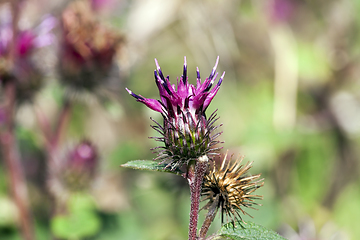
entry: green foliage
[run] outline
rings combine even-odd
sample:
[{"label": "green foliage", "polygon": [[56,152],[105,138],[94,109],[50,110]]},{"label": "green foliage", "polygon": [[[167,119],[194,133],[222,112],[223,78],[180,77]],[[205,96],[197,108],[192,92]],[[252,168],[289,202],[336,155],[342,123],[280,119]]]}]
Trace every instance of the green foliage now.
[{"label": "green foliage", "polygon": [[100,221],[94,210],[96,209],[91,199],[85,195],[80,195],[76,194],[69,199],[68,213],[64,215],[58,215],[53,218],[51,223],[51,227],[54,235],[59,238],[72,239],[78,239],[95,235],[99,231],[100,227]]},{"label": "green foliage", "polygon": [[115,149],[109,156],[107,159],[109,163],[109,167],[113,168],[117,168],[120,164],[123,164],[133,159],[138,159],[142,154],[143,156],[144,149],[142,145],[134,141],[127,141],[119,144]]},{"label": "green foliage", "polygon": [[338,200],[335,205],[334,210],[334,215],[337,222],[339,226],[351,233],[351,239],[360,239],[360,229],[358,226],[360,219],[360,207],[359,203],[360,195],[360,191],[358,185],[354,184],[351,184],[343,190]]},{"label": "green foliage", "polygon": [[219,235],[212,239],[218,239],[241,240],[259,240],[263,239],[272,240],[280,240],[285,239],[275,232],[255,223],[251,222],[244,223],[242,222],[237,222],[235,227],[234,228],[232,223],[225,224],[220,230],[217,234]]},{"label": "green foliage", "polygon": [[[303,78],[308,81],[309,84],[315,84],[328,79],[330,72],[328,61],[326,54],[323,50],[312,43],[300,42],[299,41],[298,48],[299,74]],[[309,79],[312,81],[307,80]]]},{"label": "green foliage", "polygon": [[0,227],[4,227],[5,226],[7,227],[11,226],[15,226],[16,222],[17,211],[16,206],[10,199],[4,196],[0,195],[0,210],[1,208],[0,215]]},{"label": "green foliage", "polygon": [[298,198],[307,206],[314,206],[313,203],[322,201],[329,187],[331,180],[331,174],[333,166],[334,156],[333,148],[329,147],[333,145],[331,135],[313,135],[309,134],[299,139],[299,143],[301,146],[301,150],[298,155],[296,164],[296,168],[294,168],[293,176],[294,185],[292,189],[296,190],[295,194],[298,194]]},{"label": "green foliage", "polygon": [[146,170],[171,173],[178,175],[181,175],[182,173],[183,172],[179,169],[175,169],[174,172],[167,168],[165,168],[167,164],[166,163],[162,164],[160,164],[157,162],[149,160],[134,160],[121,165],[121,167],[131,168],[133,169]]}]

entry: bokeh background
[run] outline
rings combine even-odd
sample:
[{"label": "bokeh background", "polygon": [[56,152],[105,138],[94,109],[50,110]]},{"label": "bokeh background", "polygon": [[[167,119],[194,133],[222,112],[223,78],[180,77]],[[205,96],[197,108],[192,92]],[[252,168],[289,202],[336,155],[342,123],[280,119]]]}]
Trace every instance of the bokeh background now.
[{"label": "bokeh background", "polygon": [[[245,160],[254,161],[251,174],[262,173],[266,185],[257,191],[264,196],[258,211],[248,210],[254,218],[244,217],[245,221],[250,220],[274,230],[291,239],[360,239],[360,184],[359,180],[360,160],[360,17],[360,1],[344,0],[269,0],[265,1],[235,0],[224,1],[214,0],[193,1],[185,0],[88,0],[96,10],[87,17],[97,21],[120,38],[109,74],[85,94],[80,91],[68,89],[57,69],[63,58],[61,16],[72,1],[23,0],[18,28],[36,26],[44,14],[51,14],[60,21],[53,30],[55,38],[53,43],[35,52],[33,62],[43,68],[44,84],[31,101],[21,102],[16,110],[15,133],[28,188],[29,204],[37,240],[55,237],[59,239],[121,239],[167,240],[187,239],[190,203],[189,192],[185,179],[175,175],[126,169],[119,167],[125,162],[138,159],[151,159],[155,157],[150,148],[157,146],[157,142],[147,138],[157,133],[149,127],[152,117],[161,122],[161,116],[135,101],[126,91],[125,86],[142,96],[158,99],[158,92],[153,80],[154,58],[158,60],[163,71],[173,81],[182,74],[183,56],[187,57],[189,82],[195,84],[197,65],[203,79],[210,73],[217,56],[221,56],[218,71],[226,73],[222,86],[208,109],[209,113],[217,109],[220,117],[223,147],[235,155],[246,155]],[[65,97],[72,99],[69,120],[59,141],[59,149],[66,149],[85,138],[92,142],[99,156],[95,173],[88,179],[89,185],[82,193],[58,193],[57,197],[66,196],[67,211],[55,214],[51,211],[54,200],[48,189],[55,188],[50,180],[49,155],[36,113],[42,112],[52,126],[57,121]],[[21,239],[18,210],[11,196],[9,174],[4,161],[0,157],[0,239]],[[221,227],[218,217],[209,230],[213,233]],[[76,215],[76,209],[83,209],[83,214]],[[0,7],[7,7],[5,0]]]}]

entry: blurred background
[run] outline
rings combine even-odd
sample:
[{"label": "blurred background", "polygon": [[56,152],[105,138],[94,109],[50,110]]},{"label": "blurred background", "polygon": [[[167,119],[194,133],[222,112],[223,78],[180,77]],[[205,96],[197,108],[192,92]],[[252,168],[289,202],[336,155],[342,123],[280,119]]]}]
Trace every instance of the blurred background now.
[{"label": "blurred background", "polygon": [[[131,160],[155,158],[150,148],[157,146],[157,142],[147,138],[157,133],[149,127],[152,117],[161,123],[161,115],[136,102],[126,91],[125,86],[144,97],[159,99],[153,76],[155,58],[173,83],[182,74],[183,56],[187,57],[189,82],[195,85],[197,65],[203,80],[209,73],[220,55],[219,72],[226,71],[225,79],[217,95],[207,110],[208,114],[217,109],[220,117],[223,147],[236,155],[245,155],[245,161],[254,161],[251,174],[262,173],[266,183],[257,193],[264,196],[258,211],[248,210],[254,218],[243,217],[245,221],[250,220],[280,233],[290,239],[360,239],[360,182],[359,178],[360,162],[360,16],[360,1],[342,0],[312,1],[306,0],[230,1],[208,0],[199,1],[181,0],[85,0],[79,1],[59,0],[53,1],[41,0],[3,1],[0,6],[0,71],[1,85],[0,126],[3,153],[0,159],[0,239],[121,239],[167,240],[187,239],[190,203],[189,192],[185,179],[174,175],[124,169],[119,166]],[[213,233],[221,227],[218,217],[209,231]],[[16,187],[22,183],[22,197],[16,197]]]}]

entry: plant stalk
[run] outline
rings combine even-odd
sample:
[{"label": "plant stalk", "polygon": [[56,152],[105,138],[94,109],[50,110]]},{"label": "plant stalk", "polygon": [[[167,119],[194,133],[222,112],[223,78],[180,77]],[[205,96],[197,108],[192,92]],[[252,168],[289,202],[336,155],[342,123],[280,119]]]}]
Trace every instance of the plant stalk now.
[{"label": "plant stalk", "polygon": [[187,179],[189,184],[190,190],[191,207],[190,212],[189,235],[189,240],[197,240],[197,228],[199,208],[201,192],[201,188],[204,175],[207,169],[208,163],[208,157],[205,155],[200,157],[195,161],[194,160],[189,162],[187,174]]},{"label": "plant stalk", "polygon": [[53,149],[57,149],[59,142],[64,133],[66,129],[70,118],[71,112],[71,102],[66,98],[65,98],[62,106],[58,122],[57,122],[53,135],[51,139],[51,145]]},{"label": "plant stalk", "polygon": [[217,204],[218,206],[219,196],[217,196],[215,200],[211,205],[204,221],[202,226],[200,230],[200,233],[199,240],[201,240],[205,239],[207,233],[209,228],[215,217],[217,213],[218,209]]},{"label": "plant stalk", "polygon": [[5,109],[5,119],[3,128],[0,134],[0,142],[2,150],[3,157],[7,167],[7,170],[10,176],[10,186],[12,195],[19,212],[19,216],[22,236],[26,240],[34,240],[32,221],[30,212],[28,208],[28,196],[27,187],[25,182],[25,178],[20,159],[20,155],[17,148],[16,140],[14,132],[14,119],[15,99],[16,87],[13,81],[6,84],[5,89],[6,100]]}]

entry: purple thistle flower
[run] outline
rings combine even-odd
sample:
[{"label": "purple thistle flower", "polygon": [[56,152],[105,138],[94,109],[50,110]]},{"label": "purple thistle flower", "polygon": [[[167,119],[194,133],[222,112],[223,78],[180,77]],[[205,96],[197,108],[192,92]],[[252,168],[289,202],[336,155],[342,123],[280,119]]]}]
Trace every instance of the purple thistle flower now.
[{"label": "purple thistle flower", "polygon": [[214,130],[220,126],[214,126],[214,122],[218,119],[215,112],[210,115],[209,120],[204,113],[219,89],[224,77],[225,71],[222,75],[216,85],[212,88],[217,77],[216,69],[219,61],[219,56],[217,59],[215,65],[208,78],[201,82],[199,69],[197,67],[197,82],[196,86],[188,83],[186,57],[184,57],[183,75],[177,81],[177,87],[169,82],[169,75],[165,78],[156,58],[155,62],[157,69],[154,71],[155,81],[159,90],[161,100],[149,99],[136,94],[126,88],[127,91],[139,102],[143,103],[149,108],[162,114],[164,121],[163,127],[153,119],[156,125],[151,127],[162,135],[162,137],[154,137],[155,140],[162,142],[166,145],[154,149],[161,149],[157,158],[163,161],[161,162],[169,161],[168,167],[172,169],[179,167],[188,162],[206,154],[210,155],[220,148],[213,148],[219,141],[214,140],[222,133],[213,134]]},{"label": "purple thistle flower", "polygon": [[[54,42],[55,36],[51,31],[55,26],[57,22],[54,16],[48,15],[44,16],[39,26],[32,29],[20,30],[15,35],[14,32],[11,15],[9,14],[1,17],[3,21],[0,25],[0,83],[4,86],[9,83],[14,83],[16,86],[16,97],[18,101],[30,100],[36,91],[39,90],[42,84],[42,75],[39,67],[32,61],[32,56],[35,49],[49,45]],[[14,49],[13,56],[10,56],[11,52],[12,42],[14,43]]]},{"label": "purple thistle flower", "polygon": [[60,172],[64,182],[64,187],[68,188],[68,190],[83,190],[87,188],[90,184],[92,180],[95,176],[99,160],[98,150],[95,145],[91,142],[87,140],[83,140],[71,149],[69,149],[67,155],[63,156],[67,158],[67,161],[63,163],[65,167]]},{"label": "purple thistle flower", "polygon": [[95,147],[91,142],[87,140],[84,140],[78,144],[73,151],[69,155],[68,163],[70,167],[77,168],[82,171],[85,169],[87,171],[92,174],[94,173],[97,164],[98,158],[98,156],[97,151]]},{"label": "purple thistle flower", "polygon": [[55,40],[55,35],[50,31],[56,26],[57,22],[54,16],[49,15],[45,15],[42,19],[41,23],[36,28],[32,29],[23,30],[19,31],[15,39],[14,39],[11,19],[6,18],[0,26],[0,57],[5,57],[9,52],[10,44],[12,41],[16,41],[16,55],[20,58],[27,57],[32,50],[52,44]]}]

